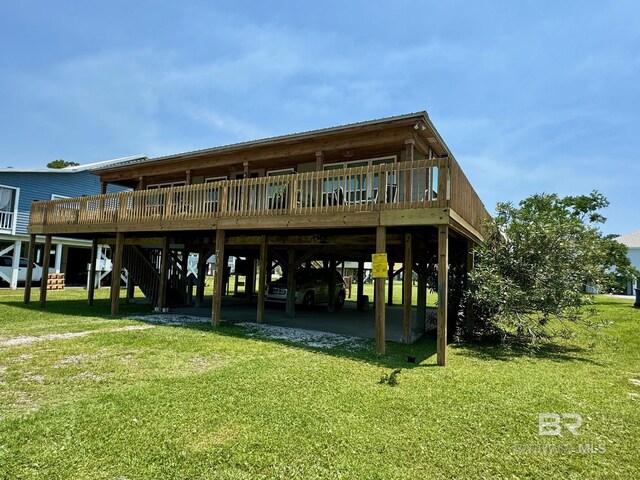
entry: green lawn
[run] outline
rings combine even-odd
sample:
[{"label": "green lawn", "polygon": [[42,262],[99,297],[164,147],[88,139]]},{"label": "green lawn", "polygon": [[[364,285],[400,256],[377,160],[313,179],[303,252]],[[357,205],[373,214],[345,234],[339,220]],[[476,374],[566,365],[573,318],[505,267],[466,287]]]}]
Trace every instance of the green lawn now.
[{"label": "green lawn", "polygon": [[[640,478],[640,310],[631,307],[631,302],[600,297],[598,306],[603,318],[614,321],[604,338],[587,337],[530,355],[488,347],[450,346],[447,368],[435,368],[435,342],[431,338],[411,346],[389,343],[386,357],[376,357],[370,340],[353,350],[311,348],[281,341],[251,337],[243,327],[223,325],[217,332],[204,323],[187,326],[150,325],[125,318],[145,307],[121,304],[122,318],[108,317],[107,289],[100,289],[96,307],[85,307],[85,291],[50,292],[47,311],[20,303],[22,292],[0,291],[0,478],[106,478],[139,479],[164,478],[401,478]],[[562,437],[538,436],[538,413],[578,413],[584,418],[577,437],[565,430]],[[379,384],[380,373],[402,368],[397,387]],[[417,357],[418,365],[406,363],[408,353]],[[599,453],[572,453],[593,446]]]}]

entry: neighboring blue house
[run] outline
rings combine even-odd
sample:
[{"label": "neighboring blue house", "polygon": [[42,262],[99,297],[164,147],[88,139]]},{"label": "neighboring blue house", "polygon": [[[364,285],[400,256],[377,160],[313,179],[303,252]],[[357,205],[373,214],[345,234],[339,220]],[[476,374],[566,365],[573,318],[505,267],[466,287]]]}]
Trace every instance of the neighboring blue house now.
[{"label": "neighboring blue house", "polygon": [[[60,198],[101,194],[101,185],[99,176],[92,174],[92,170],[114,163],[143,158],[139,155],[61,169],[39,169],[0,168],[0,283],[7,282],[12,288],[16,288],[25,268],[19,269],[20,259],[26,257],[29,235],[27,230],[31,205],[33,201],[49,200]],[[89,261],[91,242],[86,240],[53,237],[52,242],[52,264],[57,272],[65,273],[67,284],[82,284],[86,279],[86,266]],[[42,247],[45,239],[38,238],[39,248],[36,252],[36,264],[42,257]],[[108,192],[116,192],[125,190],[121,187],[109,185]]]},{"label": "neighboring blue house", "polygon": [[[635,231],[615,238],[616,241],[628,247],[628,256],[632,264],[636,269],[640,270],[640,229]],[[628,282],[626,289],[626,295],[634,295],[636,287],[640,289],[640,277],[638,277],[635,282]]]}]

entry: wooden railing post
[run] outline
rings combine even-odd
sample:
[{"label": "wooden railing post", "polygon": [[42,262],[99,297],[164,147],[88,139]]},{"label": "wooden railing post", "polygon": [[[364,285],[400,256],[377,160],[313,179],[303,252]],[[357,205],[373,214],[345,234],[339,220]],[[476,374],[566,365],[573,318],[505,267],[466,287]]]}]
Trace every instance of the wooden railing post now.
[{"label": "wooden railing post", "polygon": [[225,258],[225,231],[220,229],[216,230],[216,238],[215,251],[216,258],[214,278],[214,288],[212,304],[212,326],[217,328],[220,324],[221,316],[221,302],[223,293]]},{"label": "wooden railing post", "polygon": [[448,157],[440,160],[438,171],[438,205],[442,207],[449,207],[450,205],[449,180],[450,170],[449,166],[450,161]]}]

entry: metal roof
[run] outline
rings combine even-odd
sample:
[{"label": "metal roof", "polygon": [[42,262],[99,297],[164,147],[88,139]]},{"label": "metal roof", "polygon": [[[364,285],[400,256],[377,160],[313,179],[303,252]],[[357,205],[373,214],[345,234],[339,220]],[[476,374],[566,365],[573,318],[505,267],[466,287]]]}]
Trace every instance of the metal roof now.
[{"label": "metal roof", "polygon": [[14,168],[10,167],[0,168],[0,173],[75,173],[84,171],[88,171],[108,167],[115,164],[130,162],[148,158],[144,155],[134,155],[132,156],[122,157],[114,159],[97,162],[81,165],[65,167],[66,168]]},{"label": "metal roof", "polygon": [[449,153],[450,153],[448,148],[429,119],[426,111],[406,114],[359,122],[295,133],[278,136],[268,137],[261,139],[235,143],[209,148],[150,158],[145,157],[137,159],[124,159],[120,162],[98,167],[91,169],[97,171],[109,168],[117,168],[134,164],[138,164],[163,161],[185,156],[212,154],[224,152],[233,149],[259,146],[274,143],[301,139],[313,135],[338,132],[344,130],[409,119],[414,118],[417,120],[425,120],[428,126],[433,132],[438,140]]},{"label": "metal roof", "polygon": [[615,238],[615,240],[629,248],[640,248],[640,230],[635,231]]}]

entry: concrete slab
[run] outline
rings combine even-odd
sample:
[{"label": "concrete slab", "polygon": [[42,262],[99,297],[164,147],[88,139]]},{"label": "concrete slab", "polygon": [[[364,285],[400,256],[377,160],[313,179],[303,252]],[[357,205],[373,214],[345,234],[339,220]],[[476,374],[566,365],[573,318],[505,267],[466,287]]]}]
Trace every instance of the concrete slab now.
[{"label": "concrete slab", "polygon": [[[364,338],[375,338],[374,312],[372,308],[364,311],[357,311],[355,302],[347,301],[343,309],[331,313],[326,311],[326,306],[318,306],[310,309],[296,308],[295,318],[286,318],[284,305],[275,304],[266,306],[264,323],[274,325],[304,329],[322,331]],[[256,321],[256,304],[245,299],[230,297],[223,297],[221,312],[222,320],[235,323]],[[402,342],[403,332],[403,307],[400,305],[386,306],[386,341]],[[211,317],[211,298],[207,298],[204,306],[199,308],[191,307],[171,308],[171,312],[183,314],[207,317]],[[427,316],[437,311],[433,308],[427,308]],[[414,335],[413,341],[417,340],[421,335]],[[412,314],[416,315],[415,307]]]}]

